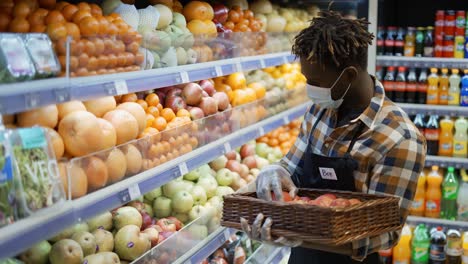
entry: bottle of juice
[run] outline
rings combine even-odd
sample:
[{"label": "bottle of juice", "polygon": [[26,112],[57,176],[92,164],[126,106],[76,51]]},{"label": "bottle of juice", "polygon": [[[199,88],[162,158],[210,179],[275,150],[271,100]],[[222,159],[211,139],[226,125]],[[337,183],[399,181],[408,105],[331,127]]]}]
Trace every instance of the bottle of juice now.
[{"label": "bottle of juice", "polygon": [[410,210],[410,214],[416,216],[424,216],[425,206],[425,199],[426,193],[425,195],[426,189],[426,176],[423,171],[422,171],[418,179],[416,192]]},{"label": "bottle of juice", "polygon": [[412,243],[411,258],[411,264],[427,264],[429,260],[429,255],[430,239],[427,228],[425,224],[419,224],[415,229],[413,233]]},{"label": "bottle of juice", "polygon": [[[468,69],[465,69],[464,72],[464,76],[463,76],[461,81],[462,83],[462,88],[460,94],[460,105],[463,106],[468,106]],[[468,40],[468,36],[467,34],[467,38]],[[467,44],[467,48],[468,50],[468,46]]]},{"label": "bottle of juice", "polygon": [[460,85],[461,79],[459,75],[459,70],[457,69],[452,69],[451,71],[452,73],[449,78],[450,87],[449,89],[448,100],[448,104],[458,106],[460,103]]},{"label": "bottle of juice", "polygon": [[456,120],[454,125],[455,127],[455,133],[453,143],[453,157],[467,158],[467,146],[468,136],[467,134],[468,124],[467,120],[462,117],[461,117]]},{"label": "bottle of juice", "polygon": [[464,232],[463,237],[462,247],[463,247],[462,264],[468,264],[468,231],[466,232]]},{"label": "bottle of juice", "polygon": [[405,225],[403,228],[400,239],[397,245],[394,247],[393,252],[393,264],[410,264],[411,254],[411,250],[410,243],[412,235],[411,236],[411,231],[408,225]]},{"label": "bottle of juice", "polygon": [[439,79],[439,99],[438,104],[443,105],[447,105],[448,103],[448,95],[449,83],[448,70],[447,68],[443,68],[441,71],[442,74],[441,75]]},{"label": "bottle of juice", "polygon": [[440,122],[440,127],[439,146],[439,150],[438,155],[441,156],[452,156],[453,152],[453,132],[454,122],[450,119],[451,118],[447,116],[442,120]]},{"label": "bottle of juice", "polygon": [[451,220],[455,220],[457,215],[457,200],[459,183],[457,177],[455,173],[454,167],[448,167],[446,175],[442,184],[442,192],[441,211],[441,215],[440,213],[441,218]]},{"label": "bottle of juice", "polygon": [[459,189],[457,200],[458,207],[457,220],[462,221],[467,221],[468,223],[468,175],[465,169],[461,169],[460,171],[462,182]]},{"label": "bottle of juice", "polygon": [[[431,72],[427,79],[428,80],[427,97],[426,104],[434,104],[434,105],[438,104],[439,96],[439,90],[438,85],[439,81],[439,77],[437,74],[438,71],[437,68],[431,68],[430,71]],[[467,102],[467,107],[468,105],[468,100]]]},{"label": "bottle of juice", "polygon": [[431,172],[427,175],[427,180],[426,201],[425,216],[432,218],[439,218],[440,214],[440,206],[442,194],[441,189],[441,185],[443,178],[439,173],[439,166],[432,166]]},{"label": "bottle of juice", "polygon": [[447,233],[446,260],[446,264],[460,264],[461,262],[461,257],[463,253],[462,243],[462,239],[461,234],[458,230],[454,229],[448,229]]}]

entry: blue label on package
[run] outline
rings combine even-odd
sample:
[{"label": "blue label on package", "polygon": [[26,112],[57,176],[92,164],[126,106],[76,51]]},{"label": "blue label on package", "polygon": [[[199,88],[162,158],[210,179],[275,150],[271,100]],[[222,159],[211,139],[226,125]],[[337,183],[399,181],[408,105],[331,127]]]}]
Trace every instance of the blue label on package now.
[{"label": "blue label on package", "polygon": [[11,160],[10,156],[6,156],[8,157],[4,157],[4,164],[1,165],[4,167],[0,168],[0,184],[7,183],[5,182],[12,181],[13,177],[13,173],[11,164]]},{"label": "blue label on package", "polygon": [[17,129],[20,136],[22,143],[23,148],[28,149],[37,148],[41,148],[46,147],[47,143],[44,131],[42,128],[36,127],[31,128]]}]

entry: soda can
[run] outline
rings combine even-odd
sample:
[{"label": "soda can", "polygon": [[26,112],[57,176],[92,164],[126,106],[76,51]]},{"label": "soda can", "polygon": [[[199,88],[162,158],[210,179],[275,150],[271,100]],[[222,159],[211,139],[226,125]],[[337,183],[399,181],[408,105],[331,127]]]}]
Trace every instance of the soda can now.
[{"label": "soda can", "polygon": [[445,14],[444,32],[446,36],[447,35],[454,36],[455,34],[455,27],[456,21],[455,23],[456,18],[456,14],[454,10],[447,10]]},{"label": "soda can", "polygon": [[456,13],[456,22],[455,24],[456,28],[455,35],[458,36],[464,36],[465,34],[465,25],[466,21],[465,20],[466,12],[463,10],[458,10]]},{"label": "soda can", "polygon": [[454,37],[452,36],[445,36],[444,39],[443,50],[443,54],[442,56],[446,58],[453,58],[454,56]]},{"label": "soda can", "polygon": [[441,35],[443,32],[445,20],[445,14],[444,10],[437,10],[436,13],[435,26],[435,30],[434,35]]}]

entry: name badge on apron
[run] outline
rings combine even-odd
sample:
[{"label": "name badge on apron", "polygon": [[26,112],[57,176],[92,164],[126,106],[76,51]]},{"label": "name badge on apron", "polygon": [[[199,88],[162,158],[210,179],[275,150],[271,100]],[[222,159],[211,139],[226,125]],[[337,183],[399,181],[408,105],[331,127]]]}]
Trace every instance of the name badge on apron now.
[{"label": "name badge on apron", "polygon": [[334,169],[332,168],[319,167],[319,169],[322,179],[331,180],[337,180],[337,177]]}]

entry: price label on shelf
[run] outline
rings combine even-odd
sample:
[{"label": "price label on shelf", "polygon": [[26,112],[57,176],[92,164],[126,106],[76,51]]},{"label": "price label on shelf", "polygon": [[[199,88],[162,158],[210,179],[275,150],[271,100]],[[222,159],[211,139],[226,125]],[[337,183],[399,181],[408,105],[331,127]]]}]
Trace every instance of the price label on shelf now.
[{"label": "price label on shelf", "polygon": [[27,108],[29,109],[37,107],[39,105],[40,101],[39,95],[34,93],[29,93],[25,95],[26,107]]},{"label": "price label on shelf", "polygon": [[242,70],[242,64],[239,62],[238,61],[235,65],[235,68],[236,72],[242,72],[243,68]]},{"label": "price label on shelf", "polygon": [[260,61],[260,65],[262,69],[265,68],[266,68],[266,64],[264,60],[262,59],[258,60]]},{"label": "price label on shelf", "polygon": [[290,122],[289,117],[288,116],[284,116],[283,118],[284,124],[289,124]]},{"label": "price label on shelf", "polygon": [[263,127],[259,127],[258,131],[259,135],[260,136],[266,135],[265,134],[265,132]]},{"label": "price label on shelf", "polygon": [[69,89],[64,88],[62,89],[58,89],[54,91],[56,98],[56,102],[59,103],[65,102],[70,100],[70,94],[68,90]]},{"label": "price label on shelf", "polygon": [[179,167],[180,172],[181,176],[182,176],[188,173],[189,172],[188,169],[187,164],[184,162],[180,164]]},{"label": "price label on shelf", "polygon": [[115,91],[117,95],[128,94],[128,88],[127,84],[125,80],[116,80],[115,82],[114,80],[114,85]]},{"label": "price label on shelf", "polygon": [[135,184],[131,186],[128,189],[129,195],[131,200],[134,200],[140,197],[141,196],[141,192],[138,184]]},{"label": "price label on shelf", "polygon": [[227,153],[231,151],[231,149],[232,151],[231,146],[229,142],[225,142],[227,143],[224,143],[224,147],[225,153]]},{"label": "price label on shelf", "polygon": [[224,235],[225,241],[228,240],[231,234],[230,235],[230,230],[229,229],[225,229],[224,231]]},{"label": "price label on shelf", "polygon": [[284,56],[283,58],[283,62],[284,64],[288,64],[289,62],[289,60],[287,56]]},{"label": "price label on shelf", "polygon": [[222,67],[218,65],[219,66],[215,66],[215,72],[217,77],[223,76]]},{"label": "price label on shelf", "polygon": [[188,83],[190,81],[189,78],[188,73],[186,71],[182,71],[181,73],[180,71],[181,82],[184,83]]}]

